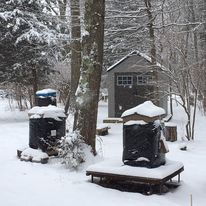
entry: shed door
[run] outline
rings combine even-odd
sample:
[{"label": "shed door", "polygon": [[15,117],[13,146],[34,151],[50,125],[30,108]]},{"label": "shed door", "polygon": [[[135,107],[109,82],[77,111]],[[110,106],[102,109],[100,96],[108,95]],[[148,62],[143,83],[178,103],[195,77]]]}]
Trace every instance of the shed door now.
[{"label": "shed door", "polygon": [[126,110],[136,106],[140,104],[149,99],[148,94],[150,94],[153,89],[153,87],[146,85],[138,85],[137,82],[137,75],[132,73],[123,73],[119,74],[115,74],[115,117],[121,117],[122,113]]}]

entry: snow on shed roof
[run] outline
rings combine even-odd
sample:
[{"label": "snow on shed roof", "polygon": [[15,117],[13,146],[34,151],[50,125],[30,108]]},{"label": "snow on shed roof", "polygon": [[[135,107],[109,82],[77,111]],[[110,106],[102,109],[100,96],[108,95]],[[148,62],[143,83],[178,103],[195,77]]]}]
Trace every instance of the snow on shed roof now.
[{"label": "snow on shed roof", "polygon": [[[151,57],[150,57],[147,55],[138,51],[133,51],[118,61],[107,69],[107,73],[108,72],[110,71],[122,62],[128,58],[135,55],[138,55],[142,57],[148,61],[148,62],[152,63],[152,61]],[[161,64],[157,62],[155,65],[159,67],[164,69],[165,67]]]},{"label": "snow on shed roof", "polygon": [[149,117],[153,117],[160,116],[165,114],[165,110],[162,108],[155,105],[150,101],[146,101],[146,102],[128,110],[124,111],[121,117],[125,117],[130,115],[137,114]]}]

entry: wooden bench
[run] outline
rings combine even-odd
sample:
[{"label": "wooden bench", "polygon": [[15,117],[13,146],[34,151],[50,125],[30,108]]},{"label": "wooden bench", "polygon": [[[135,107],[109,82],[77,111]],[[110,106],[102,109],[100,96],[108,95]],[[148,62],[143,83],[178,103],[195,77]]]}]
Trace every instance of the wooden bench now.
[{"label": "wooden bench", "polygon": [[[144,184],[148,185],[150,189],[149,193],[152,194],[152,186],[155,186],[154,185],[159,187],[159,193],[162,194],[163,185],[169,181],[172,182],[172,178],[176,177],[177,175],[178,179],[177,182],[180,183],[180,173],[185,170],[183,165],[179,165],[175,168],[164,175],[160,175],[160,176],[154,174],[154,177],[152,177],[152,172],[150,175],[144,174],[146,175],[142,175],[142,172],[136,175],[132,175],[130,171],[131,171],[133,167],[134,171],[134,174],[137,170],[138,171],[138,167],[125,166],[125,168],[131,167],[130,168],[130,170],[127,174],[127,168],[125,171],[121,171],[120,167],[114,167],[109,170],[108,168],[102,167],[101,169],[101,162],[100,165],[96,164],[96,168],[95,170],[95,165],[87,169],[86,174],[87,176],[91,176],[91,182],[94,182],[94,178],[99,178],[101,184],[102,180],[108,179],[106,180],[121,181],[129,181],[134,182],[137,184]],[[139,166],[139,169],[143,171],[147,171],[147,170],[151,172],[152,171],[159,170],[160,172],[159,168],[154,168],[150,169],[146,168],[140,168]],[[160,166],[163,168],[164,170],[164,166]],[[108,169],[108,172],[104,171]]]},{"label": "wooden bench", "polygon": [[121,118],[107,118],[103,120],[103,123],[123,123],[123,119]]}]

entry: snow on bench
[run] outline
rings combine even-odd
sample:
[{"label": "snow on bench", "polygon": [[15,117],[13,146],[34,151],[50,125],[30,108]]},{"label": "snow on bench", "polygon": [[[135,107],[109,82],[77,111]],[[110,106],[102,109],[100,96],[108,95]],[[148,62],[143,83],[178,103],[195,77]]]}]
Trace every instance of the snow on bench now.
[{"label": "snow on bench", "polygon": [[135,167],[131,166],[125,165],[120,161],[115,159],[111,160],[106,160],[88,167],[86,171],[86,175],[91,177],[92,183],[94,177],[99,177],[101,181],[103,177],[104,178],[108,178],[116,180],[135,181],[138,183],[143,183],[151,185],[159,185],[160,187],[160,192],[161,194],[161,189],[164,184],[165,183],[170,180],[174,177],[178,175],[178,182],[180,182],[180,173],[184,170],[184,166],[181,162],[173,161],[167,159],[166,164],[156,168]]}]

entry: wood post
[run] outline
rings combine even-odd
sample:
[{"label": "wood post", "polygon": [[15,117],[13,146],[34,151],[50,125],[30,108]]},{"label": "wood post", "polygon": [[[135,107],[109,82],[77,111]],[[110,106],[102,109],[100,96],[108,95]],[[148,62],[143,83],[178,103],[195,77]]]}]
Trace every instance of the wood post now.
[{"label": "wood post", "polygon": [[177,141],[177,126],[173,124],[170,125],[170,124],[166,125],[165,126],[165,130],[164,128],[165,132],[164,130],[165,136],[167,141],[171,141],[172,142]]}]

